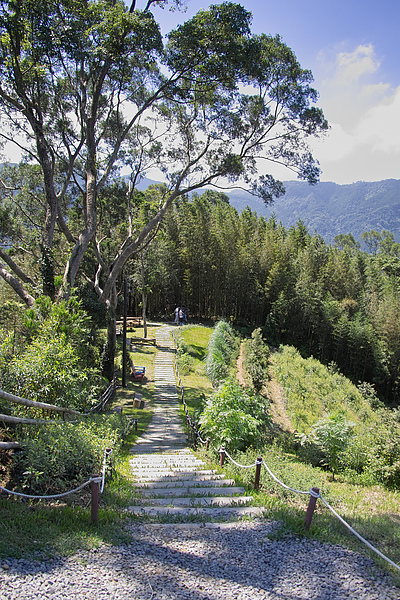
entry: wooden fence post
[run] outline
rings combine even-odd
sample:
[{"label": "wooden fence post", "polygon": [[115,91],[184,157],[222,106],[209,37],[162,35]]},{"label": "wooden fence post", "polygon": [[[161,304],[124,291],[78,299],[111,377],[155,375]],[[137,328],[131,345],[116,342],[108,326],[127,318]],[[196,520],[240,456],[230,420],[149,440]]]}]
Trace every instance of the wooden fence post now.
[{"label": "wooden fence post", "polygon": [[[317,496],[310,495],[310,498],[305,517],[304,522],[304,526],[306,530],[309,530],[314,512],[316,504],[317,498]],[[320,491],[318,487],[313,487],[312,490],[318,496]]]},{"label": "wooden fence post", "polygon": [[206,439],[206,443],[205,450],[208,451],[210,442],[210,437],[207,437]]},{"label": "wooden fence post", "polygon": [[98,474],[92,475],[91,488],[91,521],[94,525],[98,524],[99,500],[99,494],[101,479]]},{"label": "wooden fence post", "polygon": [[257,457],[256,462],[255,479],[254,483],[254,487],[257,491],[259,488],[260,482],[260,478],[261,466],[263,461],[262,457]]},{"label": "wooden fence post", "polygon": [[225,448],[223,447],[222,446],[219,452],[220,452],[220,467],[222,468],[224,464],[225,456]]}]

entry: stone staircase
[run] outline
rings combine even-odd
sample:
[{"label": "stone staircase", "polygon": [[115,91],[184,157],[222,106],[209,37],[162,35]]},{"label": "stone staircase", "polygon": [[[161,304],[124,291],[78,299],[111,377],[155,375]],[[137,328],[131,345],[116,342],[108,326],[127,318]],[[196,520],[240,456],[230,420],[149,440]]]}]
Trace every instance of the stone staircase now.
[{"label": "stone staircase", "polygon": [[202,520],[235,519],[248,515],[255,516],[262,514],[262,509],[250,506],[253,497],[246,496],[244,488],[235,486],[235,482],[207,468],[204,462],[196,457],[192,451],[187,447],[182,418],[179,414],[179,403],[176,386],[173,364],[175,349],[171,334],[171,327],[163,326],[157,332],[157,343],[158,351],[155,364],[155,400],[153,418],[146,433],[141,436],[131,450],[132,457],[130,461],[133,473],[136,496],[135,504],[129,509],[136,514],[150,517],[175,516],[180,520]]}]

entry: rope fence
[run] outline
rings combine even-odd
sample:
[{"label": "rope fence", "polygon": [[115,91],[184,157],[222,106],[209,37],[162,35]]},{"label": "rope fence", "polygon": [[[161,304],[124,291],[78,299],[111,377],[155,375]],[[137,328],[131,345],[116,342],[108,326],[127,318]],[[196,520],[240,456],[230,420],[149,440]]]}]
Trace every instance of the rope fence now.
[{"label": "rope fence", "polygon": [[[113,398],[117,387],[117,379],[115,376],[110,384],[100,397],[97,404],[87,411],[83,413],[76,410],[46,403],[27,399],[6,392],[0,388],[0,398],[7,401],[10,404],[15,404],[31,408],[45,410],[52,412],[61,413],[64,422],[66,419],[66,415],[71,415],[76,418],[88,416],[95,412],[99,412],[103,410],[108,402]],[[12,415],[0,414],[0,421],[12,424],[42,425],[57,422],[49,419],[34,419]]]},{"label": "rope fence", "polygon": [[63,498],[80,491],[89,485],[91,486],[91,520],[93,524],[98,525],[99,496],[100,497],[104,490],[106,475],[107,460],[113,451],[111,448],[105,448],[103,455],[103,462],[101,475],[93,474],[91,478],[75,488],[62,493],[45,495],[34,495],[17,492],[0,486],[0,492],[19,497],[34,500],[50,500]]},{"label": "rope fence", "polygon": [[[91,520],[96,526],[98,522],[99,497],[104,491],[108,458],[112,456],[113,452],[113,448],[106,448],[103,453],[103,458],[101,471],[101,475],[96,474],[92,475],[89,479],[77,487],[68,491],[56,494],[40,495],[33,495],[14,491],[0,486],[0,492],[22,498],[34,500],[50,500],[63,498],[80,491],[89,485],[91,486]],[[137,421],[129,420],[127,426],[120,437],[122,439],[126,436],[130,428],[137,425]]]},{"label": "rope fence", "polygon": [[179,383],[182,402],[185,410],[187,424],[193,431],[201,443],[206,446],[208,451],[210,443],[213,450],[220,455],[220,467],[224,466],[225,457],[229,459],[234,465],[240,468],[247,469],[255,468],[255,476],[254,485],[255,489],[259,489],[261,466],[263,466],[274,481],[285,489],[297,494],[309,496],[310,498],[304,521],[304,526],[307,531],[310,527],[318,498],[323,502],[323,503],[340,522],[354,535],[372,551],[398,571],[400,572],[400,566],[398,565],[376,548],[362,536],[348,523],[339,515],[321,494],[319,488],[314,487],[307,491],[298,490],[290,487],[280,480],[271,470],[262,457],[258,457],[253,464],[246,465],[240,464],[231,457],[224,447],[217,449],[211,442],[210,438],[202,439],[196,425],[190,417],[189,410],[184,398],[184,390],[182,381],[179,374],[177,358],[177,349],[178,345],[174,333],[171,334],[175,343],[175,360],[174,365],[177,378]]}]

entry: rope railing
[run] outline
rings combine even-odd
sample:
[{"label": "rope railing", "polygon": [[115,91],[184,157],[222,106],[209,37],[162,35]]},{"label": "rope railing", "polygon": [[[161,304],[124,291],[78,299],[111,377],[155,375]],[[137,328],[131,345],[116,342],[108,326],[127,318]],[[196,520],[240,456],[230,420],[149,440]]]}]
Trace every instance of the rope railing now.
[{"label": "rope railing", "polygon": [[112,448],[105,448],[103,455],[103,459],[101,475],[94,474],[86,481],[77,487],[68,491],[56,494],[38,495],[27,494],[8,489],[0,485],[0,492],[18,497],[33,500],[50,500],[63,498],[80,491],[89,485],[91,486],[91,521],[97,525],[98,521],[99,499],[99,495],[103,493],[105,484],[106,475],[107,459],[113,452]]},{"label": "rope railing", "polygon": [[117,377],[114,377],[110,384],[100,397],[98,403],[93,407],[85,414],[90,414],[104,409],[105,406],[112,398],[114,394],[117,387]]},{"label": "rope railing", "polygon": [[284,488],[294,493],[310,496],[310,502],[308,506],[304,523],[306,529],[309,529],[311,522],[317,499],[320,499],[338,520],[353,534],[372,551],[376,553],[381,558],[393,567],[400,572],[400,566],[385,555],[376,548],[362,536],[348,523],[338,514],[322,495],[318,488],[312,488],[307,491],[303,491],[292,488],[281,481],[271,470],[262,458],[260,456],[253,464],[247,465],[243,465],[237,462],[228,454],[224,448],[220,448],[221,455],[225,455],[232,463],[241,468],[256,468],[255,487],[258,488],[259,484],[259,470],[257,478],[257,469],[262,465],[263,465],[273,480]]},{"label": "rope railing", "polygon": [[336,512],[322,496],[319,489],[314,487],[307,491],[298,490],[290,487],[280,480],[272,471],[262,457],[257,458],[254,463],[247,465],[240,464],[230,456],[224,447],[217,449],[211,442],[210,437],[203,441],[196,426],[191,419],[187,405],[184,399],[184,394],[182,381],[179,374],[177,360],[177,342],[174,333],[171,333],[175,343],[175,369],[177,377],[181,390],[181,396],[185,411],[188,425],[191,427],[201,443],[206,445],[206,450],[208,450],[210,443],[214,451],[220,454],[220,467],[223,467],[225,456],[237,467],[247,469],[255,468],[255,475],[254,488],[259,489],[261,465],[263,466],[274,481],[285,489],[297,494],[310,496],[310,499],[305,516],[304,525],[306,529],[310,528],[312,518],[316,505],[317,500],[320,499],[323,503],[342,524],[354,535],[372,551],[394,568],[400,572],[400,566],[385,555],[376,548],[362,536]]},{"label": "rope railing", "polygon": [[68,496],[79,491],[88,485],[92,482],[94,478],[93,477],[88,480],[76,488],[63,493],[48,495],[33,495],[17,492],[0,486],[0,491],[8,494],[27,499],[44,500],[56,499]]}]

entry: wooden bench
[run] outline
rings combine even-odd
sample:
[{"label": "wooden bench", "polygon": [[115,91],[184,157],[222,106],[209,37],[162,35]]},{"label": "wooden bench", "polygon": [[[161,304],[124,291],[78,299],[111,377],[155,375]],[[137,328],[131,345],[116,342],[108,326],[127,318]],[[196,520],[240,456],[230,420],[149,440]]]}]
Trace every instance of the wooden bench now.
[{"label": "wooden bench", "polygon": [[149,338],[135,337],[131,337],[131,343],[142,344],[149,344],[156,345],[156,338]]},{"label": "wooden bench", "polygon": [[134,365],[132,365],[131,375],[132,379],[136,380],[137,381],[142,381],[145,375],[145,367],[138,367]]},{"label": "wooden bench", "polygon": [[[141,317],[127,317],[126,322],[127,326],[140,326],[142,325],[142,321]],[[117,326],[123,326],[124,322],[123,320],[117,320],[116,323]]]}]

